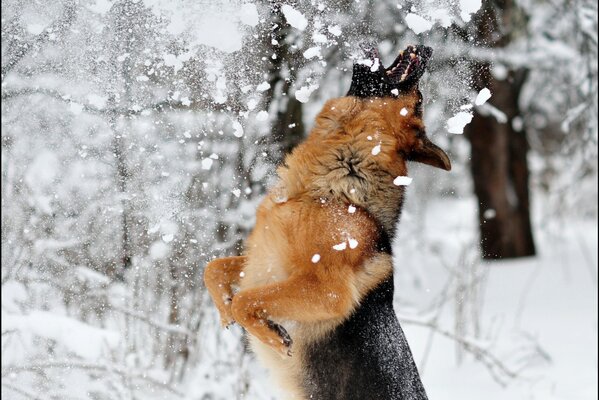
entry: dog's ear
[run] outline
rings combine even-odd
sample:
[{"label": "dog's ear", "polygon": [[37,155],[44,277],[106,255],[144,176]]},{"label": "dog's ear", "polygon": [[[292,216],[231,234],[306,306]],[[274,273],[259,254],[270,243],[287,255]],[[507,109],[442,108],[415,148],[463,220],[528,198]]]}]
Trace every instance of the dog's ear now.
[{"label": "dog's ear", "polygon": [[415,145],[407,156],[408,160],[427,164],[437,168],[443,169],[447,171],[451,171],[451,163],[449,158],[445,152],[439,147],[430,141],[424,134],[422,137],[418,138],[416,145]]}]

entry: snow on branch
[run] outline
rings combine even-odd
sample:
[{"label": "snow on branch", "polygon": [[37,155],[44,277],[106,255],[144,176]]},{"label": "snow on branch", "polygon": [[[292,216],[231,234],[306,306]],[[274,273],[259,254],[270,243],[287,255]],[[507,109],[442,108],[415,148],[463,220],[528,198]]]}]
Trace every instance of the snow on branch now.
[{"label": "snow on branch", "polygon": [[[19,365],[15,364],[2,366],[2,377],[4,378],[11,374],[27,372],[39,373],[51,369],[63,369],[70,370],[74,369],[95,372],[115,373],[127,379],[141,381],[168,392],[179,397],[184,397],[184,394],[167,383],[150,376],[144,371],[136,371],[114,364],[97,364],[70,359],[62,361],[51,361]],[[5,386],[5,379],[3,379],[2,385]]]}]

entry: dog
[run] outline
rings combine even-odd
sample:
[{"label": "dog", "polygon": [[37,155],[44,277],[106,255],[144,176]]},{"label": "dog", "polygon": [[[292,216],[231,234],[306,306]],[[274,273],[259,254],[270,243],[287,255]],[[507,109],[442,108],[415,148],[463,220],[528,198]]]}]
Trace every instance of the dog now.
[{"label": "dog", "polygon": [[204,275],[205,284],[219,312],[223,327],[237,321],[247,332],[251,348],[294,399],[347,400],[356,399],[427,399],[408,346],[393,309],[393,272],[390,245],[403,204],[404,186],[393,184],[396,177],[407,176],[407,161],[416,161],[446,170],[452,169],[446,153],[427,138],[423,122],[422,97],[417,85],[433,52],[429,47],[409,45],[387,69],[382,66],[376,50],[367,49],[365,59],[354,65],[351,87],[346,96],[326,101],[309,136],[288,155],[278,170],[278,183],[271,189],[257,209],[256,225],[246,242],[244,255],[213,260],[206,267]]}]

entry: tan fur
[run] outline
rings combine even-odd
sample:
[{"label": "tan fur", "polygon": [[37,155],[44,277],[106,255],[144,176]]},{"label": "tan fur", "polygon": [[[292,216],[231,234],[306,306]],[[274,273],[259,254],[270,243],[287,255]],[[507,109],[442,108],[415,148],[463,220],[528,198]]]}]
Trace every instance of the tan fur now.
[{"label": "tan fur", "polygon": [[[252,349],[289,390],[293,399],[304,399],[300,386],[303,351],[306,345],[320,338],[347,318],[366,295],[393,272],[390,255],[379,252],[376,246],[383,232],[393,232],[401,206],[404,188],[393,185],[394,177],[407,174],[406,156],[423,145],[418,135],[425,128],[415,110],[419,97],[416,91],[398,99],[364,99],[345,97],[328,101],[316,119],[316,124],[308,138],[292,152],[278,170],[279,181],[258,207],[256,225],[247,241],[245,256],[215,260],[206,267],[205,283],[226,325],[233,319],[249,332]],[[293,355],[289,357],[289,348],[268,321],[283,325],[293,340]],[[240,291],[233,296],[231,285],[239,283]],[[347,243],[344,250],[333,249],[341,243]],[[350,239],[357,242],[357,247],[349,248]],[[372,150],[380,145],[380,153],[373,155]],[[316,253],[321,259],[315,263],[311,260]],[[409,114],[403,117],[400,112],[405,107]],[[231,305],[225,300],[233,297]],[[350,213],[349,205],[356,208]],[[245,276],[239,278],[242,269]]]}]

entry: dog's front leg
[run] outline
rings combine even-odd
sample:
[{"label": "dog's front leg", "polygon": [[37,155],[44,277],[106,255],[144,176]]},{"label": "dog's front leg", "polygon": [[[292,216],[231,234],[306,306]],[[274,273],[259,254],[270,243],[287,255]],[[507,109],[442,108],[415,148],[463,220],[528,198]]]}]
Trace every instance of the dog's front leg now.
[{"label": "dog's front leg", "polygon": [[212,260],[206,267],[204,271],[204,282],[220,314],[222,327],[226,327],[234,322],[234,319],[231,310],[231,305],[233,297],[233,293],[232,286],[238,283],[247,258],[246,256],[236,256]]},{"label": "dog's front leg", "polygon": [[285,281],[239,292],[233,299],[232,310],[235,320],[251,334],[284,356],[291,356],[292,339],[284,328],[272,320],[291,320],[301,322],[316,322],[346,316],[350,314],[355,304],[353,294],[347,279],[324,278],[309,274],[292,276]]}]

